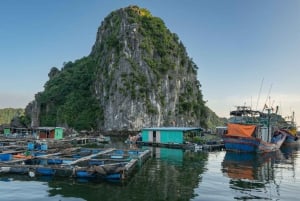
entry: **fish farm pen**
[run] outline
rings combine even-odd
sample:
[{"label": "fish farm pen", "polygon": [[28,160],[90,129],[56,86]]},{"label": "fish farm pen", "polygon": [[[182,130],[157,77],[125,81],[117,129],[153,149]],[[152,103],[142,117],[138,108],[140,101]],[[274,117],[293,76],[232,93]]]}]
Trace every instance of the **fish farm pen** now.
[{"label": "fish farm pen", "polygon": [[[0,174],[16,174],[27,175],[30,177],[49,176],[56,177],[61,177],[76,178],[92,180],[123,180],[128,179],[134,174],[136,170],[144,164],[146,160],[150,158],[151,154],[150,150],[144,149],[137,149],[95,148],[89,148],[69,146],[71,142],[61,140],[56,143],[52,140],[48,141],[44,140],[38,144],[32,141],[28,141],[25,139],[0,139]],[[48,147],[52,142],[52,145],[62,143],[60,147],[65,147],[61,149]]]},{"label": "fish farm pen", "polygon": [[149,146],[156,147],[163,147],[181,149],[187,149],[197,151],[212,151],[219,150],[224,148],[224,144],[217,141],[211,141],[212,138],[204,143],[195,143],[190,140],[199,139],[204,140],[201,128],[173,127],[151,128],[145,128],[136,136],[129,136],[133,139],[140,139],[137,141],[130,141],[129,146],[125,144],[127,149],[112,148],[110,143],[110,137],[101,135],[97,136],[64,136],[62,128],[44,127],[40,128],[25,135],[24,136],[23,129],[21,134],[12,133],[8,129],[4,134],[0,136],[0,174],[5,174],[28,175],[29,178],[33,178],[43,176],[80,179],[95,181],[96,180],[105,180],[124,181],[130,179],[138,169],[142,167],[145,163],[152,155]]}]

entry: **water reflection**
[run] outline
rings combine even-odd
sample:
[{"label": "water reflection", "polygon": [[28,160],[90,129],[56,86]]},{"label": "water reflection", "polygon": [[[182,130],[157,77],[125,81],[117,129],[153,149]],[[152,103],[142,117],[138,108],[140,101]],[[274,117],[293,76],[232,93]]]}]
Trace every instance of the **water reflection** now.
[{"label": "water reflection", "polygon": [[293,162],[294,164],[294,162],[296,158],[295,154],[300,150],[300,144],[298,143],[299,144],[287,145],[289,146],[285,145],[281,147],[281,150],[286,160],[290,160],[292,164]]},{"label": "water reflection", "polygon": [[248,200],[246,199],[264,199],[268,200],[274,197],[279,196],[279,186],[276,181],[276,174],[274,170],[274,165],[280,161],[284,161],[284,156],[280,150],[276,152],[266,153],[261,154],[247,153],[242,153],[226,152],[224,159],[222,163],[222,171],[224,175],[231,179],[229,183],[230,188],[239,192],[234,199]]},{"label": "water reflection", "polygon": [[[3,190],[1,196],[5,200],[42,200],[46,201],[59,200],[84,200],[88,201],[101,200],[137,200],[153,201],[160,200],[198,200],[208,201],[255,200],[261,199],[266,200],[297,200],[297,195],[299,191],[300,179],[300,151],[299,147],[284,147],[281,152],[276,152],[262,155],[219,152],[200,152],[196,153],[183,151],[178,149],[155,148],[151,148],[153,155],[146,163],[145,165],[137,169],[133,177],[123,182],[115,183],[103,181],[95,182],[86,182],[77,180],[70,178],[31,178],[27,175],[14,175],[0,174],[0,186]],[[34,194],[31,193],[34,185]]]},{"label": "water reflection", "polygon": [[49,192],[52,197],[58,194],[65,196],[71,196],[80,197],[86,200],[97,200],[101,197],[101,200],[142,200],[146,201],[165,200],[190,200],[193,196],[193,189],[199,184],[199,175],[203,173],[207,158],[208,153],[199,153],[185,152],[179,149],[153,148],[152,151],[153,156],[144,166],[140,168],[132,178],[128,181],[120,183],[100,183],[96,184],[86,183],[85,184],[75,183],[70,184],[68,183],[48,182],[51,189]]},{"label": "water reflection", "polygon": [[[206,167],[208,156],[206,152],[200,153],[186,152],[179,149],[174,149],[160,148],[151,148],[153,155],[146,163],[145,165],[136,170],[136,171],[132,178],[123,182],[115,183],[103,181],[93,183],[80,181],[70,178],[34,178],[35,182],[40,183],[41,187],[46,185],[48,188],[48,197],[42,199],[46,201],[60,198],[60,200],[71,199],[92,201],[97,200],[128,200],[135,201],[177,200],[185,200],[187,201],[194,197],[194,190],[201,181],[201,174],[207,170]],[[11,178],[6,181],[13,182],[34,180],[26,175],[1,175],[2,179]],[[30,186],[24,185],[23,184],[22,191],[30,191]],[[18,192],[21,194],[15,194],[16,201],[22,198],[22,192]]]}]

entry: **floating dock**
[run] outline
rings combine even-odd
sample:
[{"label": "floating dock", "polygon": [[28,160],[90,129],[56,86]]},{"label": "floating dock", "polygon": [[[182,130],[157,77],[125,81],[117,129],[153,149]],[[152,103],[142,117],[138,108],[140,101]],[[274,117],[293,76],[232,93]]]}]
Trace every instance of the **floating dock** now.
[{"label": "floating dock", "polygon": [[27,174],[31,177],[42,176],[50,176],[78,178],[82,178],[90,180],[100,179],[119,180],[129,179],[133,174],[137,168],[142,166],[145,162],[145,161],[151,157],[150,150],[119,150],[114,148],[100,149],[76,148],[69,151],[60,152],[47,154],[45,151],[42,155],[31,155],[20,158],[20,153],[4,153],[0,154],[0,173],[21,174]]},{"label": "floating dock", "polygon": [[221,150],[225,148],[225,147],[223,143],[214,143],[200,144],[200,145],[192,143],[186,144],[165,143],[160,143],[146,142],[137,142],[138,145],[146,146],[159,147],[172,148],[177,149],[192,150],[201,151],[199,150],[206,151],[212,151]]}]

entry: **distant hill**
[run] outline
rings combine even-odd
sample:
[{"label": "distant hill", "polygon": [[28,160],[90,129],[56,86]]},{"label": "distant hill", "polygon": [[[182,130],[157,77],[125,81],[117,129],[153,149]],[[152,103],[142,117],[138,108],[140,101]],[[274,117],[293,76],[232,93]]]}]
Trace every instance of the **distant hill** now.
[{"label": "distant hill", "polygon": [[26,113],[31,119],[33,126],[63,126],[77,129],[126,130],[138,130],[144,127],[171,126],[198,126],[205,127],[219,123],[216,115],[209,115],[210,111],[205,104],[201,90],[201,85],[197,78],[197,66],[188,55],[184,46],[176,34],[169,32],[162,19],[155,17],[146,9],[135,6],[131,6],[111,12],[104,20],[98,30],[96,40],[89,55],[73,62],[66,62],[62,68],[53,67],[48,74],[49,78],[44,87],[44,91],[37,93],[34,101],[27,106]]},{"label": "distant hill", "polygon": [[18,117],[22,115],[24,115],[24,109],[18,108],[17,109],[13,108],[7,108],[3,109],[0,109],[0,125],[5,125],[10,124],[13,119],[13,118]]},{"label": "distant hill", "polygon": [[207,123],[207,128],[212,129],[210,130],[214,130],[217,126],[226,126],[226,125],[228,121],[228,119],[226,118],[221,118],[217,116],[215,112],[214,112],[210,109],[208,107]]}]

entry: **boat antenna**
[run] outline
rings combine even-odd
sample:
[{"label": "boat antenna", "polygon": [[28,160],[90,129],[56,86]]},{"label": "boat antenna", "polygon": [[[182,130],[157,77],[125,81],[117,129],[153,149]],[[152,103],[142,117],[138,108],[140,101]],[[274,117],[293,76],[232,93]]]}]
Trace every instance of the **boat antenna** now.
[{"label": "boat antenna", "polygon": [[264,79],[265,78],[263,78],[261,83],[259,92],[257,101],[256,106],[256,111],[257,109],[260,97],[261,92]]},{"label": "boat antenna", "polygon": [[[272,87],[272,83],[271,85],[267,96],[264,106],[266,105],[267,105],[268,98],[270,100],[270,95]],[[269,101],[269,102],[270,102],[271,101]],[[265,108],[266,107],[264,107],[264,108]],[[263,110],[264,110],[264,109],[263,108]]]},{"label": "boat antenna", "polygon": [[279,106],[277,104],[276,108],[276,112],[275,112],[277,115],[279,108]]},{"label": "boat antenna", "polygon": [[271,105],[272,109],[275,103],[275,100],[273,100]]}]

